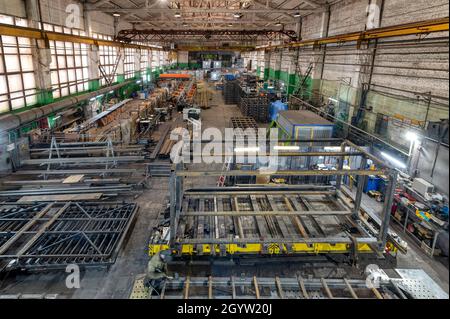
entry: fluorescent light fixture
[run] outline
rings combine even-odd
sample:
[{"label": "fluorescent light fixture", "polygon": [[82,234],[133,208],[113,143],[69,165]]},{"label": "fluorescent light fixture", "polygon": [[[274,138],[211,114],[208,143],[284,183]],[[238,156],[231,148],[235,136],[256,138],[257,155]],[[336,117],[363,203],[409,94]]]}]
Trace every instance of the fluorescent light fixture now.
[{"label": "fluorescent light fixture", "polygon": [[414,142],[418,140],[419,137],[418,136],[415,132],[410,131],[406,133],[406,138],[410,141]]},{"label": "fluorescent light fixture", "polygon": [[393,164],[399,168],[405,169],[407,167],[406,164],[397,159],[386,153],[382,152],[381,155]]},{"label": "fluorescent light fixture", "polygon": [[118,13],[113,13],[113,16],[115,17],[119,17],[122,16]]},{"label": "fluorescent light fixture", "polygon": [[[339,146],[331,146],[327,147],[324,147],[325,152],[326,151],[335,152],[341,152],[341,147]],[[345,153],[346,152],[350,151],[350,147],[346,147],[345,149]]]},{"label": "fluorescent light fixture", "polygon": [[90,102],[92,102],[96,101],[96,98],[92,98],[91,97]]},{"label": "fluorescent light fixture", "polygon": [[300,147],[298,146],[276,146],[275,145],[274,150],[289,151],[299,151],[300,149]]},{"label": "fluorescent light fixture", "polygon": [[96,99],[102,98],[103,96],[103,94],[101,95],[96,96]]},{"label": "fluorescent light fixture", "polygon": [[141,84],[143,82],[141,81],[140,80],[135,83],[137,84]]},{"label": "fluorescent light fixture", "polygon": [[329,102],[330,101],[337,103],[339,102],[337,99],[333,98],[329,98]]},{"label": "fluorescent light fixture", "polygon": [[235,153],[239,153],[254,152],[259,152],[260,150],[260,148],[258,147],[243,147],[241,148],[235,148]]}]

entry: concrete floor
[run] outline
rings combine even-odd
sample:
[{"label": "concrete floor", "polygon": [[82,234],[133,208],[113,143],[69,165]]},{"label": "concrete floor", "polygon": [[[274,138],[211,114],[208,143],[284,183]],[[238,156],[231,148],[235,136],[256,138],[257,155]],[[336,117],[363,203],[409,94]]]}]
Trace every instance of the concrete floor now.
[{"label": "concrete floor", "polygon": [[[153,228],[158,219],[159,214],[163,212],[168,198],[168,180],[163,178],[151,180],[151,188],[145,191],[136,201],[140,205],[140,209],[135,226],[127,242],[117,260],[116,264],[107,269],[88,270],[81,273],[81,289],[70,290],[65,287],[66,274],[62,272],[58,273],[20,274],[8,274],[0,283],[0,296],[20,294],[57,294],[59,298],[70,298],[83,299],[106,298],[120,299],[129,297],[136,276],[145,272],[148,260],[147,251],[148,241]],[[449,281],[448,266],[438,262],[425,255],[416,245],[410,244],[409,254],[398,256],[398,268],[422,268],[448,293],[448,285]],[[230,118],[236,116],[242,116],[237,106],[225,106],[220,92],[218,90],[211,101],[212,108],[202,113],[203,129],[209,127],[216,127],[222,130],[229,126]],[[273,263],[270,268],[262,269],[242,265],[239,270],[239,274],[253,273],[260,274],[267,273],[268,269],[276,275],[288,275],[297,272],[295,264],[291,264],[287,268],[285,263]],[[321,274],[321,268],[317,267],[312,270],[312,276],[342,276],[342,269],[328,270],[324,269]],[[310,265],[314,267],[314,259]],[[371,199],[365,197],[365,201]],[[209,182],[214,183],[214,179]]]}]

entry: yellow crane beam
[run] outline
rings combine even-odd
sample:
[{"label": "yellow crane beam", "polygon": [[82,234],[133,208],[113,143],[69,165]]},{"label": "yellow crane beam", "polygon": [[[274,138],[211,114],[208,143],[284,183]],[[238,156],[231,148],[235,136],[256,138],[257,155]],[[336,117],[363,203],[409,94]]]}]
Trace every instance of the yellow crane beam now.
[{"label": "yellow crane beam", "polygon": [[425,34],[449,31],[449,17],[446,18],[430,20],[406,24],[374,29],[361,32],[357,32],[345,34],[322,38],[286,43],[288,44],[263,47],[257,50],[270,50],[286,48],[291,48],[309,46],[313,46],[317,47],[322,45],[331,44],[338,44],[342,43],[355,42],[359,45],[364,42],[371,40],[394,37]]},{"label": "yellow crane beam", "polygon": [[158,48],[147,46],[131,44],[115,41],[96,39],[84,36],[74,35],[62,33],[48,31],[25,27],[22,27],[4,24],[0,24],[0,35],[20,37],[30,38],[40,40],[49,40],[65,42],[81,43],[86,44],[93,45],[106,46],[119,47],[141,49],[149,49],[158,51],[162,51],[162,48]]}]

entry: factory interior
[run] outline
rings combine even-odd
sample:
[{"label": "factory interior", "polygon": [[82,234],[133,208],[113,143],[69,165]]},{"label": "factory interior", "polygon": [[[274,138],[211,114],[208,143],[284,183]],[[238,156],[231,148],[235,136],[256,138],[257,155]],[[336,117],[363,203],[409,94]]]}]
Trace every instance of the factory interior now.
[{"label": "factory interior", "polygon": [[449,299],[449,0],[243,0],[0,0],[0,300],[20,299],[61,300],[73,299],[220,300],[339,299]]}]

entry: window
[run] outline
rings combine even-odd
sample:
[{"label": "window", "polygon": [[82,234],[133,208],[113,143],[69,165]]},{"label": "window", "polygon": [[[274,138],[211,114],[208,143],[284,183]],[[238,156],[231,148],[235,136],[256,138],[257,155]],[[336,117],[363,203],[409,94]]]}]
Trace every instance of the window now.
[{"label": "window", "polygon": [[118,48],[109,46],[99,46],[99,57],[100,63],[99,67],[101,76],[101,85],[104,86],[109,84],[105,77],[105,76],[113,83],[117,82]]},{"label": "window", "polygon": [[125,79],[129,79],[134,78],[135,74],[135,63],[136,49],[130,48],[125,48],[125,56],[124,67]]},{"label": "window", "polygon": [[88,46],[84,44],[68,42],[50,41],[50,45],[52,60],[50,68],[51,70],[51,80],[54,98],[58,98],[86,91],[88,90],[89,73],[88,70]]},{"label": "window", "polygon": [[152,58],[152,71],[154,71],[160,67],[160,52],[158,51],[153,51]]},{"label": "window", "polygon": [[[32,42],[29,38],[9,36],[0,36],[0,113],[4,113],[34,105],[37,103],[37,94],[33,60],[32,55]],[[5,15],[0,15],[0,23],[21,26],[27,26],[27,20]]]}]

